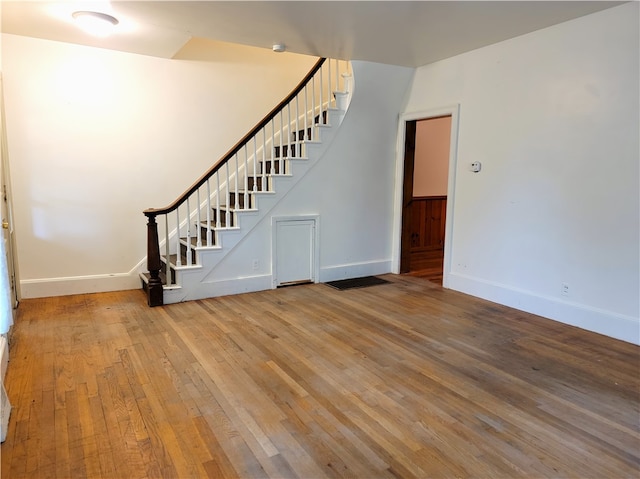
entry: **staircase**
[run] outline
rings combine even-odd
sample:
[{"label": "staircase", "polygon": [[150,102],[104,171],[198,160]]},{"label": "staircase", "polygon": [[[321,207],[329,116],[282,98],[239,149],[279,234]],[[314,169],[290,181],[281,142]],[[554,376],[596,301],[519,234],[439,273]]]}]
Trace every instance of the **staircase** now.
[{"label": "staircase", "polygon": [[351,85],[348,62],[321,58],[295,89],[208,171],[168,207],[144,210],[148,220],[147,273],[141,274],[142,287],[147,295],[149,307],[216,296],[221,292],[213,290],[211,278],[215,276],[215,268],[226,255],[263,220],[269,217],[269,213],[322,157],[344,116],[350,99]]}]

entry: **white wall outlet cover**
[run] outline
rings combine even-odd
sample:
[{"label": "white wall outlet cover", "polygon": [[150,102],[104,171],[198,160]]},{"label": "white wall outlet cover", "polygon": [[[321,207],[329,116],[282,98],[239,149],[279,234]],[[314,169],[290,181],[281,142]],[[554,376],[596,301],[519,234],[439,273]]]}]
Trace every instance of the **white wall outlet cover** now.
[{"label": "white wall outlet cover", "polygon": [[470,168],[471,171],[476,173],[481,171],[481,167],[482,167],[481,163],[476,161],[476,162],[471,163]]}]

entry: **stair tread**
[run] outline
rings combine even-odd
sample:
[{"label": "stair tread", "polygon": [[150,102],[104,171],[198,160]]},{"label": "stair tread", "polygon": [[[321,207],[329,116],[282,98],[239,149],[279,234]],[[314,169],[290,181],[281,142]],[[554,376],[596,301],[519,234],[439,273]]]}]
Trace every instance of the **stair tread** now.
[{"label": "stair tread", "polygon": [[[202,238],[200,247],[198,246],[198,241],[197,236],[195,236],[191,237],[191,242],[192,248],[201,247],[204,248],[220,248],[220,246],[215,244],[214,238],[212,234],[212,242],[211,244],[207,244],[205,238]],[[187,241],[187,237],[181,237],[180,239],[183,244],[187,244],[188,240]],[[206,228],[206,224],[201,225]],[[213,232],[213,227],[212,230]]]},{"label": "stair tread", "polygon": [[187,264],[187,260],[185,255],[181,255],[181,265],[178,266],[176,262],[177,258],[177,254],[171,254],[169,257],[170,264],[172,268],[176,269],[195,268],[200,268],[203,266],[192,261],[191,265]]}]

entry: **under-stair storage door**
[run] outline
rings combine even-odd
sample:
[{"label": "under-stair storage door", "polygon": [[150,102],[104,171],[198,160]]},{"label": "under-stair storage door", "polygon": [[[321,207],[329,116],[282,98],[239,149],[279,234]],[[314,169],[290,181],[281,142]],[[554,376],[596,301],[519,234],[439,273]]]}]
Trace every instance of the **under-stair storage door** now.
[{"label": "under-stair storage door", "polygon": [[274,217],[272,222],[273,240],[273,287],[313,282],[317,281],[318,261],[317,244],[317,216],[299,216],[294,217]]}]

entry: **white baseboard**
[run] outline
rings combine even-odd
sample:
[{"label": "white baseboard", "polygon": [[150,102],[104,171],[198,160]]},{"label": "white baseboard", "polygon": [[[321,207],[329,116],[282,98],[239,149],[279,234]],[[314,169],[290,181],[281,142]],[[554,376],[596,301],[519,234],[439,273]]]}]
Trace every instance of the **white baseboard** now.
[{"label": "white baseboard", "polygon": [[455,273],[449,273],[449,288],[523,311],[538,315],[553,320],[634,344],[640,345],[640,320],[636,318],[554,298],[541,296],[528,291],[520,290],[492,282]]},{"label": "white baseboard", "polygon": [[3,382],[5,377],[9,359],[9,351],[7,338],[3,335],[0,335],[0,382]]},{"label": "white baseboard", "polygon": [[172,304],[181,302],[207,298],[261,291],[272,289],[272,276],[270,274],[256,276],[199,283],[191,285],[187,288],[177,288],[164,291],[164,304]]},{"label": "white baseboard", "polygon": [[325,282],[362,277],[366,276],[384,274],[391,272],[391,260],[380,260],[367,262],[346,264],[321,268],[319,281],[324,283]]},{"label": "white baseboard", "polygon": [[99,275],[55,278],[49,278],[20,281],[21,298],[35,298],[59,296],[135,289],[141,288],[141,284],[139,276],[137,272],[133,273],[122,273]]},{"label": "white baseboard", "polygon": [[[187,288],[176,288],[172,290],[165,290],[164,303],[169,304],[192,300],[268,290],[273,288],[272,278],[271,274],[198,283]],[[358,263],[320,268],[319,282],[324,282],[342,279],[390,273],[391,261],[372,261],[374,262]],[[189,281],[184,276],[182,280]]]},{"label": "white baseboard", "polygon": [[0,337],[0,367],[1,371],[0,382],[0,442],[4,442],[6,438],[11,407],[4,385],[4,379],[7,367],[9,354],[8,343],[4,335]]}]

